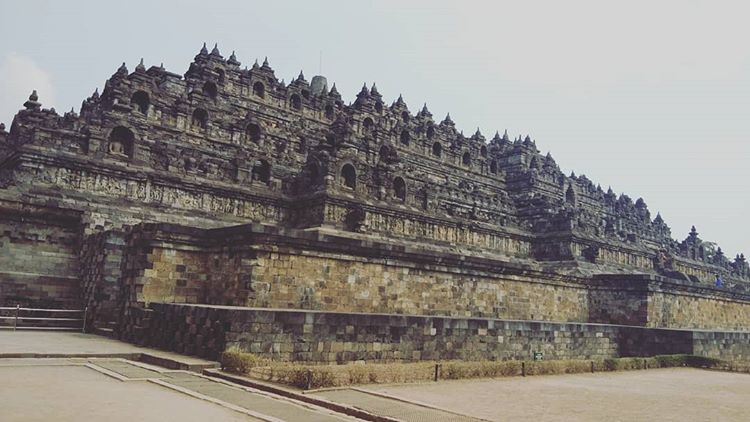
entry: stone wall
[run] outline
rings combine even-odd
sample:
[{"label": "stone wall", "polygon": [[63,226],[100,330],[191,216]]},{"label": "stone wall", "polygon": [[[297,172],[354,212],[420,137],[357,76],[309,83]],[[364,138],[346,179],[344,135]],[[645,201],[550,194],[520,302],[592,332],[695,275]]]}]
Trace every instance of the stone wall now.
[{"label": "stone wall", "polygon": [[592,286],[589,291],[588,300],[588,311],[589,309],[588,321],[594,323],[605,323],[626,325],[645,326],[647,325],[649,310],[648,291],[638,286],[623,286],[618,289],[603,289],[596,286]]},{"label": "stone wall", "polygon": [[[211,304],[244,306],[248,303],[263,303],[257,306],[268,306],[271,302],[270,298],[272,289],[270,284],[264,284],[254,278],[254,268],[258,266],[257,255],[254,251],[236,251],[229,247],[211,251],[208,255],[206,266],[209,272],[205,292],[204,303]],[[300,302],[300,306],[305,307],[304,303]]]},{"label": "stone wall", "polygon": [[589,322],[596,322],[653,327],[674,328],[733,330],[747,330],[750,326],[750,301],[747,295],[720,288],[711,287],[704,284],[649,275],[617,275],[598,275],[590,281],[589,302]]},{"label": "stone wall", "polygon": [[81,308],[78,258],[77,253],[79,238],[80,215],[76,213],[0,200],[0,306],[12,306],[17,304],[34,307],[71,308]]},{"label": "stone wall", "polygon": [[328,198],[332,203],[326,204],[324,208],[323,223],[328,226],[343,229],[347,228],[347,216],[355,207],[363,210],[361,226],[357,231],[395,238],[408,239],[427,238],[432,242],[459,245],[468,250],[489,250],[508,256],[531,257],[531,237],[519,231],[506,228],[499,230],[485,226],[460,224],[455,218],[438,218],[426,214],[425,210],[402,206],[379,207],[364,205],[338,198]]},{"label": "stone wall", "polygon": [[332,254],[288,249],[284,251],[256,251],[251,277],[251,289],[259,294],[248,298],[246,306],[257,307],[314,309],[343,312],[364,312],[488,317],[530,320],[587,321],[586,300],[587,291],[584,287],[551,279],[536,278],[523,275],[503,275],[486,271],[472,270],[469,266],[453,268],[427,265],[419,262],[397,259],[376,259],[345,253]]},{"label": "stone wall", "polygon": [[[458,255],[447,250],[424,249],[331,230],[327,232],[282,229],[264,225],[248,225],[208,230],[164,224],[147,224],[134,227],[125,233],[121,283],[124,310],[117,335],[128,341],[216,359],[225,347],[234,346],[275,359],[326,362],[444,359],[525,359],[538,350],[548,359],[582,359],[674,353],[695,353],[728,357],[745,357],[747,338],[720,330],[745,329],[750,318],[744,313],[750,304],[743,294],[707,287],[703,284],[646,275],[602,275],[584,279],[559,275],[517,260],[501,260],[498,256]],[[686,329],[711,325],[721,337],[698,336]]]},{"label": "stone wall", "polygon": [[750,306],[746,300],[734,300],[714,294],[704,295],[676,290],[663,290],[649,293],[649,306],[648,327],[680,327],[702,329],[717,329],[746,330],[750,328]]},{"label": "stone wall", "polygon": [[380,243],[373,238],[332,231],[326,233],[294,230],[280,230],[272,226],[248,225],[212,230],[203,230],[171,225],[142,225],[130,231],[124,284],[130,289],[129,304],[157,302],[207,304],[289,309],[304,309],[340,312],[361,312],[573,322],[587,322],[669,328],[743,329],[750,326],[750,298],[743,294],[689,282],[648,275],[602,275],[586,279],[560,275],[523,262],[495,256],[459,255],[445,249],[424,249],[392,243]]},{"label": "stone wall", "polygon": [[313,309],[343,312],[367,312],[488,317],[514,319],[586,322],[588,316],[586,287],[576,278],[556,276],[508,262],[468,257],[441,251],[420,251],[361,239],[276,229],[270,226],[250,225],[207,231],[168,225],[146,225],[132,229],[126,282],[131,288],[130,303],[175,302],[295,309]]},{"label": "stone wall", "polygon": [[559,323],[472,318],[416,316],[265,309],[200,305],[152,304],[150,309],[135,309],[121,333],[121,338],[141,344],[216,359],[225,348],[236,347],[274,360],[337,363],[364,360],[370,362],[462,359],[475,360],[531,359],[534,352],[542,352],[545,359],[590,359],[684,353],[735,360],[749,359],[750,332],[712,332],[635,327],[601,324]]},{"label": "stone wall", "polygon": [[125,249],[125,237],[122,231],[108,231],[86,236],[82,241],[80,250],[81,284],[83,291],[83,301],[88,308],[87,317],[87,326],[93,328],[110,328],[119,318],[121,298],[121,288],[120,279]]},{"label": "stone wall", "polygon": [[195,190],[193,184],[187,181],[175,181],[173,175],[166,173],[149,174],[143,170],[134,170],[129,166],[110,171],[87,168],[87,164],[71,160],[63,166],[35,163],[39,169],[32,174],[18,173],[16,183],[26,183],[35,185],[36,198],[57,197],[60,190],[71,191],[75,193],[64,199],[64,207],[84,211],[87,230],[93,231],[100,227],[108,229],[145,222],[166,222],[188,224],[203,227],[213,227],[255,220],[278,222],[283,218],[285,211],[278,203],[278,199],[258,194],[257,190],[242,186],[229,190],[221,184],[208,189]]},{"label": "stone wall", "polygon": [[231,329],[230,316],[225,312],[212,307],[207,307],[171,304],[151,304],[149,308],[135,307],[130,307],[125,310],[116,334],[119,339],[143,346],[155,347],[184,354],[194,355],[217,360],[225,349],[225,341],[226,333]]},{"label": "stone wall", "polygon": [[[130,231],[126,237],[127,247],[122,276],[122,283],[125,290],[125,300],[128,305],[140,304],[141,305],[153,302],[203,303],[207,286],[208,272],[205,266],[206,257],[198,246],[181,243],[177,238],[170,241],[157,241],[150,230],[153,225],[145,225]],[[170,226],[174,229],[171,234],[175,236],[184,235],[189,236],[195,229],[176,226]]]},{"label": "stone wall", "polygon": [[723,332],[701,331],[695,331],[693,334],[693,349],[695,354],[702,356],[728,360],[750,361],[750,333],[746,331],[744,332]]}]

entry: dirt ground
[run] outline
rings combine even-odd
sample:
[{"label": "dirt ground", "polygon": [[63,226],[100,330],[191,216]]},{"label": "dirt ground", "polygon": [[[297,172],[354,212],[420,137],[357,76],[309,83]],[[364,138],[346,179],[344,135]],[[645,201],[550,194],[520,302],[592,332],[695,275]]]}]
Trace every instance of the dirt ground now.
[{"label": "dirt ground", "polygon": [[425,403],[476,417],[497,421],[643,421],[750,421],[750,375],[685,368],[622,372],[482,380],[448,381],[432,384],[372,387],[367,389],[410,400]]}]

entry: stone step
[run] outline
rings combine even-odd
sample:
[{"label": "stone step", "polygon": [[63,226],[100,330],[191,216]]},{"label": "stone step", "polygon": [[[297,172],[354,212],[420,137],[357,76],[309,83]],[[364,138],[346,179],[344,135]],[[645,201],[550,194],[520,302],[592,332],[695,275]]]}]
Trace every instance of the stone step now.
[{"label": "stone step", "polygon": [[96,327],[94,330],[94,334],[95,334],[110,338],[114,338],[114,330],[113,328],[105,327]]}]

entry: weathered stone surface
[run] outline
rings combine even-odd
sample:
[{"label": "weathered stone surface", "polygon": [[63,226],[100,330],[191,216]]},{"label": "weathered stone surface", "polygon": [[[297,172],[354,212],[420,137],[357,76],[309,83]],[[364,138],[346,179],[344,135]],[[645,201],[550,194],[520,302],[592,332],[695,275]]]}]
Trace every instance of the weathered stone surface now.
[{"label": "weathered stone surface", "polygon": [[746,288],[750,269],[743,255],[729,260],[722,251],[701,240],[694,229],[682,243],[674,240],[661,216],[652,219],[645,201],[604,191],[585,176],[563,175],[551,155],[541,155],[531,137],[512,139],[498,134],[489,141],[478,131],[469,138],[458,132],[449,117],[438,123],[426,107],[413,115],[401,98],[388,108],[377,90],[362,89],[352,106],[346,106],[335,89],[314,89],[301,77],[284,86],[267,63],[243,71],[238,63],[215,54],[198,53],[183,78],[158,66],[129,72],[123,65],[109,78],[103,91],[85,100],[79,114],[44,109],[35,93],[16,117],[9,132],[1,131],[0,177],[3,194],[33,203],[55,202],[57,207],[82,211],[82,222],[87,233],[142,222],[169,222],[198,227],[220,227],[250,221],[300,228],[324,227],[355,231],[375,238],[403,239],[423,244],[450,244],[467,254],[489,253],[533,261],[567,261],[584,273],[624,270],[665,274],[713,283],[716,274],[722,275],[726,287]]},{"label": "weathered stone surface", "polygon": [[[477,360],[531,359],[534,352],[542,352],[545,359],[589,359],[683,353],[733,360],[746,360],[750,355],[750,333],[710,332],[596,324],[519,321],[473,318],[411,316],[407,318],[388,314],[364,314],[230,307],[209,307],[202,305],[153,304],[150,310],[135,309],[124,336],[144,344],[215,359],[225,348],[234,347],[275,360],[338,363],[357,361],[381,362],[454,359]],[[164,332],[175,333],[171,336],[163,336]]]},{"label": "weathered stone surface", "polygon": [[135,246],[126,257],[133,265],[125,281],[133,293],[127,303],[185,303],[352,312],[494,318],[503,319],[590,322],[654,327],[746,330],[750,323],[750,295],[702,284],[650,275],[602,275],[587,277],[555,274],[536,265],[480,256],[457,255],[449,250],[406,248],[395,242],[377,242],[349,237],[344,233],[321,236],[302,231],[255,225],[203,230],[164,224],[133,227],[129,233],[129,244]]},{"label": "weathered stone surface", "polygon": [[80,274],[81,283],[83,290],[84,306],[87,306],[87,326],[94,328],[113,328],[118,319],[122,304],[121,279],[125,243],[124,234],[119,231],[108,231],[93,234],[86,236],[81,243],[80,254],[81,269]]},{"label": "weathered stone surface", "polygon": [[[313,88],[301,75],[287,85],[277,80],[268,62],[243,70],[236,59],[201,50],[183,77],[159,67],[119,68],[82,106],[79,114],[45,109],[34,91],[7,131],[0,127],[0,305],[21,303],[41,306],[90,307],[90,327],[116,328],[119,335],[137,342],[151,341],[161,331],[164,344],[188,353],[217,353],[225,335],[240,335],[251,350],[332,361],[365,351],[396,359],[427,359],[435,355],[469,357],[472,350],[492,359],[518,355],[525,346],[564,342],[565,335],[523,340],[528,332],[538,336],[538,328],[498,331],[476,319],[618,324],[645,327],[745,330],[750,326],[750,268],[743,254],[730,259],[693,229],[683,241],[676,241],[660,215],[652,218],[645,201],[605,191],[584,176],[564,175],[550,154],[541,155],[530,137],[462,135],[449,116],[438,123],[426,107],[413,114],[401,97],[388,107],[376,89],[364,87],[350,106],[319,78]],[[271,337],[281,329],[273,314],[255,313],[252,320],[214,318],[211,310],[152,322],[147,306],[162,303],[230,305],[301,310],[284,321],[297,336],[320,335],[328,339],[313,346]],[[608,355],[622,329],[589,338],[588,328],[576,353]],[[419,337],[419,348],[394,349],[379,339],[385,334],[390,339]],[[565,345],[551,347],[548,353],[564,355]],[[449,340],[439,344],[428,339],[438,335]],[[434,317],[441,327],[421,322]]]},{"label": "weathered stone surface", "polygon": [[64,212],[51,208],[34,206],[0,199],[0,306],[42,306],[56,308],[78,308],[81,296],[81,286],[78,279],[79,267],[77,252],[80,239],[80,214],[73,212]]}]

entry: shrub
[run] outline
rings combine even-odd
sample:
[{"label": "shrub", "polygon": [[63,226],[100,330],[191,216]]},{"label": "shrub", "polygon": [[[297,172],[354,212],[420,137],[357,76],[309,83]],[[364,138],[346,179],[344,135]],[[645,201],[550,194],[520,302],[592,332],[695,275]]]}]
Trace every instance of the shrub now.
[{"label": "shrub", "polygon": [[706,357],[697,356],[693,355],[689,355],[685,357],[685,362],[688,366],[702,368],[711,368],[718,367],[722,366],[724,362],[718,359]]},{"label": "shrub", "polygon": [[526,362],[526,375],[548,375],[567,374],[589,372],[591,367],[591,361],[575,360],[553,360],[549,361],[536,361]]},{"label": "shrub", "polygon": [[302,388],[323,388],[338,387],[358,384],[426,382],[434,380],[436,363],[441,366],[440,379],[490,378],[498,377],[519,376],[525,371],[526,375],[541,375],[568,374],[590,372],[592,368],[595,372],[690,366],[691,367],[721,369],[742,372],[750,372],[750,365],[690,355],[662,355],[645,358],[611,358],[598,360],[510,361],[448,361],[442,362],[426,361],[410,363],[352,363],[340,365],[291,363],[287,362],[275,362],[250,353],[243,352],[235,348],[223,353],[221,361],[224,370]]},{"label": "shrub", "polygon": [[431,380],[434,375],[434,362],[379,364],[312,365],[311,365],[275,362],[264,367],[254,367],[247,374],[257,378],[281,383],[301,388],[320,388],[337,387],[357,384],[380,383],[401,383],[425,381]]},{"label": "shrub", "polygon": [[486,377],[490,377],[513,376],[521,374],[521,361],[447,361],[442,364],[441,379],[448,379],[479,378]]},{"label": "shrub", "polygon": [[658,355],[653,357],[657,367],[663,368],[674,367],[686,366],[687,362],[686,355]]},{"label": "shrub", "polygon": [[221,354],[221,368],[227,371],[241,374],[245,374],[249,373],[251,369],[260,366],[265,366],[269,365],[271,361],[267,359],[259,357],[251,353],[243,352],[237,348],[231,348]]}]

